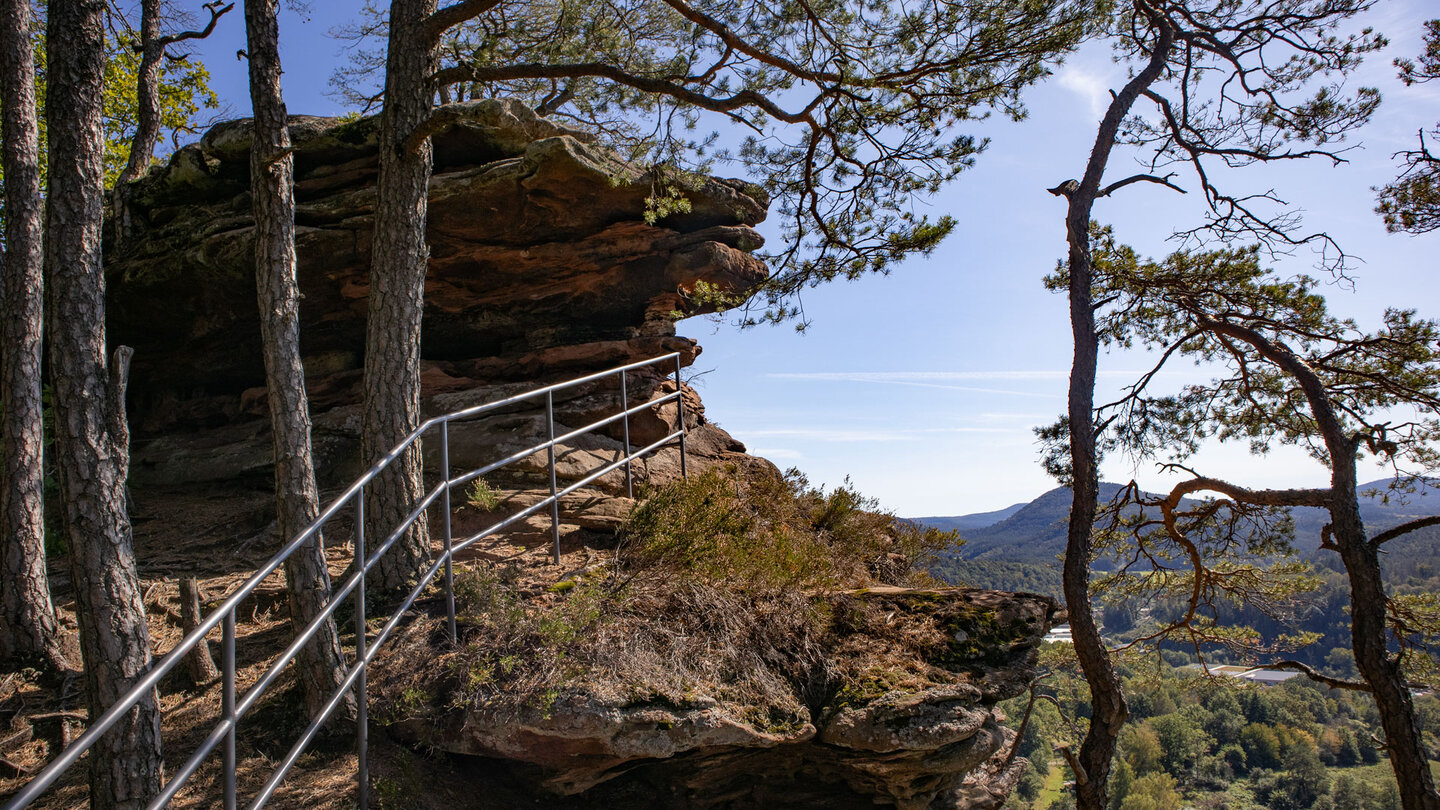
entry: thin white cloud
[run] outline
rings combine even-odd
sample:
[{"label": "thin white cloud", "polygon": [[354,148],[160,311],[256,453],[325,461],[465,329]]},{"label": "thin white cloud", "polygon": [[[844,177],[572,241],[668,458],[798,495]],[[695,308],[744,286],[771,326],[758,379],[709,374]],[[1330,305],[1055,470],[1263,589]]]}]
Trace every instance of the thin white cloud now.
[{"label": "thin white cloud", "polygon": [[848,381],[867,381],[980,380],[1042,380],[1063,379],[1068,375],[1068,371],[1038,370],[991,370],[987,371],[851,371],[829,372],[776,372],[766,374],[768,378]]},{"label": "thin white cloud", "polygon": [[[743,438],[750,439],[759,437],[768,438],[787,438],[818,442],[893,442],[916,441],[924,437],[939,434],[1007,434],[1019,432],[1028,432],[1028,428],[945,427],[908,429],[876,430],[833,428],[770,428],[734,431]],[[764,454],[757,450],[756,454]]]},{"label": "thin white cloud", "polygon": [[943,382],[949,380],[1054,380],[1049,372],[804,372],[780,372],[765,375],[770,378],[804,381],[838,382],[891,385],[1035,398],[1053,399],[1061,395],[1059,391],[1039,392],[950,384]]},{"label": "thin white cloud", "polygon": [[1021,422],[1032,423],[1055,419],[1055,413],[989,412],[976,413],[972,418],[977,421],[991,423],[1002,422]]},{"label": "thin white cloud", "polygon": [[[893,371],[871,372],[856,371],[842,372],[778,372],[766,374],[767,378],[776,379],[815,382],[835,382],[905,386],[1041,399],[1060,399],[1065,394],[1058,384],[1068,379],[1069,372],[1061,370],[992,370],[988,371]],[[1052,384],[1044,391],[1029,391],[968,385],[951,385],[951,381],[983,381],[987,380],[1018,382],[1043,382]],[[1127,381],[1138,379],[1144,372],[1132,370],[1108,370],[1097,373],[1099,378],[1117,378]],[[1169,376],[1186,372],[1161,372],[1158,376]]]},{"label": "thin white cloud", "polygon": [[1097,121],[1102,117],[1109,102],[1109,90],[1108,83],[1103,75],[1087,71],[1073,65],[1067,65],[1057,74],[1056,81],[1061,87],[1081,97],[1086,103],[1091,116]]},{"label": "thin white cloud", "polygon": [[747,452],[751,455],[774,460],[798,461],[804,459],[805,455],[800,451],[788,448],[756,447],[758,448],[750,448]]}]

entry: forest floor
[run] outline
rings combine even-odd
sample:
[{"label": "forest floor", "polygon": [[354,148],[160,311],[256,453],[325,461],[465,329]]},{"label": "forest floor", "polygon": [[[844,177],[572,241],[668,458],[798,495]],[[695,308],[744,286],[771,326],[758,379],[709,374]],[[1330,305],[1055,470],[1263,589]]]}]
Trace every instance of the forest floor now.
[{"label": "forest floor", "polygon": [[[223,515],[234,515],[233,503],[206,509],[205,499],[152,497],[136,506],[135,539],[153,654],[162,657],[183,638],[178,579],[191,574],[199,579],[203,613],[213,609],[251,576],[278,544],[273,523],[238,544]],[[12,794],[85,729],[86,719],[84,680],[77,670],[57,675],[26,668],[0,668],[0,800]],[[561,565],[552,562],[550,520],[542,511],[506,533],[484,539],[457,556],[458,565],[485,563],[504,567],[521,592],[543,601],[550,585],[606,556],[613,536],[561,521]],[[237,787],[242,807],[258,792],[309,722],[292,668],[285,672],[241,721],[237,742]],[[446,758],[427,756],[390,741],[371,716],[370,747],[372,807],[448,808],[474,805],[474,796],[449,795],[463,782],[446,778],[458,766]],[[337,722],[301,756],[266,807],[324,810],[355,807],[357,762],[353,723]],[[243,698],[291,638],[283,575],[278,571],[266,578],[242,605],[237,624],[237,693]],[[174,774],[221,719],[221,679],[194,685],[180,665],[160,685],[166,775]],[[459,539],[486,527],[549,493],[501,490],[487,506],[459,503],[452,515],[454,536]],[[63,553],[49,559],[52,593],[62,623],[64,649],[73,668],[80,662],[74,603]],[[223,775],[217,747],[169,806],[176,808],[220,807]],[[88,807],[85,766],[72,768],[34,807],[50,809]],[[341,516],[326,528],[326,551],[332,580],[338,582],[352,560],[350,520]],[[348,659],[354,647],[354,616],[348,605],[341,608],[340,640]],[[433,587],[416,608],[444,612],[444,601]],[[219,663],[219,629],[209,637],[212,656]],[[371,636],[382,626],[384,616],[366,623]],[[264,499],[264,493],[246,492],[229,495]],[[430,527],[439,527],[439,514],[431,514]]]}]

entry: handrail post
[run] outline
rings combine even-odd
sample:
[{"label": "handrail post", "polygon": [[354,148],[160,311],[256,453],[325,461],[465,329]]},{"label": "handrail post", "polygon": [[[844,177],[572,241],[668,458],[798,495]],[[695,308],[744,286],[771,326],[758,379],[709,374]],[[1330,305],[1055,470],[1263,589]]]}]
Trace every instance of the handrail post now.
[{"label": "handrail post", "polygon": [[222,641],[222,664],[223,670],[222,693],[222,712],[229,725],[223,745],[224,810],[237,810],[236,782],[237,729],[238,719],[236,712],[236,636],[235,613],[233,609],[226,613],[223,620]]},{"label": "handrail post", "polygon": [[458,640],[456,624],[454,591],[452,534],[451,471],[449,459],[448,420],[442,422],[441,439],[441,470],[445,481],[443,500],[443,525],[445,568],[445,587],[448,628],[451,644],[456,644]]},{"label": "handrail post", "polygon": [[556,466],[554,404],[553,391],[546,391],[546,412],[548,431],[548,464],[549,468],[552,527],[553,553],[554,562],[558,567],[561,557],[559,523],[559,510]]},{"label": "handrail post", "polygon": [[624,466],[627,497],[633,500],[634,496],[631,459],[630,426],[628,407],[627,371],[622,367],[620,371],[621,395],[621,407],[624,417],[622,421],[623,425],[624,454],[625,462]]},{"label": "handrail post", "polygon": [[674,378],[676,385],[676,397],[680,455],[680,463],[683,480],[688,480],[688,474],[686,456],[686,436],[685,415],[681,377],[681,358],[677,353],[675,360]]},{"label": "handrail post", "polygon": [[356,729],[357,775],[357,807],[361,810],[368,809],[368,709],[366,653],[366,587],[364,570],[366,565],[365,534],[364,523],[365,519],[364,504],[365,493],[363,485],[356,496],[354,565],[359,574],[355,595],[355,665],[359,670],[355,685],[357,705]]}]

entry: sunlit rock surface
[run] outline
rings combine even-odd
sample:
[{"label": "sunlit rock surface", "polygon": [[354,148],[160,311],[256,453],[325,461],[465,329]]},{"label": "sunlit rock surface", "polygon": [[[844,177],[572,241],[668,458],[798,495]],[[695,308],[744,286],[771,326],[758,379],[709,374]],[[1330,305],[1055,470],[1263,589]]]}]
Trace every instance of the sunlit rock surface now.
[{"label": "sunlit rock surface", "polygon": [[[1025,689],[1034,674],[1034,649],[1054,617],[1055,604],[1042,597],[953,590],[875,589],[823,595],[835,617],[823,655],[869,675],[847,683],[797,683],[785,672],[760,673],[775,688],[748,702],[735,700],[723,683],[698,684],[690,693],[637,695],[625,684],[579,683],[544,707],[501,701],[393,725],[398,737],[478,764],[477,790],[519,806],[729,808],[989,808],[1003,803],[1022,771],[995,705]],[[688,368],[701,350],[695,341],[675,335],[675,317],[706,311],[686,297],[701,281],[742,297],[766,278],[755,226],[766,214],[764,194],[738,181],[706,179],[682,191],[690,210],[646,222],[654,180],[577,133],[536,117],[520,104],[488,100],[467,105],[437,133],[428,220],[431,251],[422,346],[422,409],[429,416],[503,398],[534,387],[673,351]],[[136,349],[129,394],[134,435],[131,485],[139,563],[151,575],[181,572],[213,577],[247,571],[280,545],[274,522],[271,453],[253,276],[248,168],[249,121],[222,123],[149,174],[129,197],[123,234],[108,228],[109,340]],[[376,121],[293,117],[303,345],[321,486],[332,494],[359,474],[360,387],[376,175]],[[566,566],[583,566],[612,540],[631,504],[622,470],[615,470],[562,500],[559,531]],[[451,426],[449,448],[452,470],[469,469],[533,447],[550,429],[539,400]],[[454,517],[460,536],[537,502],[550,491],[546,453],[540,452],[489,478],[501,501],[495,513],[462,505]],[[772,467],[710,421],[694,389],[681,385],[689,466]],[[552,531],[544,514],[523,523],[477,558],[528,566],[528,577],[554,577],[547,555]],[[571,388],[555,395],[555,432],[562,434],[616,412],[620,391],[613,378]],[[562,487],[622,455],[623,426],[614,424],[557,448],[557,476]],[[683,410],[673,403],[652,405],[629,421],[631,446],[654,443],[679,427]],[[674,366],[629,375],[631,406],[675,392]],[[680,477],[680,452],[671,446],[633,467],[636,483],[663,483]],[[386,659],[387,667],[417,660],[436,667],[422,619]],[[336,571],[343,567],[344,521],[326,534]],[[428,482],[439,472],[438,445],[424,445]]]}]

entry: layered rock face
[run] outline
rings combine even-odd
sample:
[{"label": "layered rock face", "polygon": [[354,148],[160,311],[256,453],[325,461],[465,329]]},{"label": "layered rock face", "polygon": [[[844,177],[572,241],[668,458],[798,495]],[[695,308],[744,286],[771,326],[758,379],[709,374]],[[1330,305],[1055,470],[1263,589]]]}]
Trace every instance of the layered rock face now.
[{"label": "layered rock face", "polygon": [[[435,171],[430,188],[428,235],[432,258],[426,282],[422,353],[433,391],[467,387],[466,381],[536,380],[682,349],[693,360],[694,343],[674,339],[674,318],[707,311],[687,304],[686,295],[700,281],[742,296],[767,276],[764,264],[749,253],[763,243],[752,227],[765,217],[766,199],[758,190],[737,181],[706,179],[679,190],[688,210],[647,222],[647,200],[662,184],[576,133],[537,117],[521,104],[493,100],[462,104],[434,138]],[[248,168],[249,119],[219,124],[144,179],[133,192],[124,230],[107,245],[110,339],[136,348],[131,387],[132,421],[141,434],[228,423],[264,413],[263,397],[243,393],[263,383],[253,268]],[[377,166],[377,119],[344,120],[294,116],[290,125],[296,160],[297,244],[302,302],[302,348],[316,411],[354,400],[363,350]]]},{"label": "layered rock face", "polygon": [[[422,408],[427,416],[489,401],[540,385],[676,351],[685,367],[701,352],[695,341],[674,335],[676,318],[708,311],[686,295],[702,282],[741,296],[765,278],[765,264],[750,253],[763,243],[752,227],[765,217],[765,195],[738,181],[698,179],[678,191],[686,209],[656,220],[646,202],[661,184],[578,133],[537,117],[523,105],[491,99],[457,106],[435,137],[435,172],[430,187],[428,234],[432,257],[426,284],[422,355]],[[193,487],[245,480],[262,492],[272,473],[254,281],[248,167],[251,123],[246,119],[217,125],[133,188],[121,228],[108,228],[109,340],[136,349],[129,391],[134,447],[132,484],[143,506],[149,493],[165,493],[156,510],[184,501]],[[358,475],[358,423],[377,159],[377,118],[349,120],[293,116],[302,344],[321,485],[338,485]],[[532,444],[547,431],[538,402],[459,429],[451,460],[478,465]],[[686,387],[692,454],[704,460],[749,463],[741,445],[706,421],[699,399]],[[557,395],[561,433],[618,404],[617,381],[605,380]],[[562,478],[620,448],[621,429],[615,426],[562,451]],[[674,364],[633,373],[628,385],[632,405],[674,390]],[[632,442],[642,445],[674,429],[674,404],[632,421]],[[263,531],[269,503],[259,496],[243,516],[215,514],[209,534],[233,524]],[[679,465],[672,449],[651,466],[661,480]],[[529,459],[518,468],[538,480],[537,460]]]},{"label": "layered rock face", "polygon": [[[574,679],[547,692],[541,701],[499,689],[478,700],[465,689],[473,661],[452,653],[434,657],[430,639],[437,628],[419,623],[380,663],[381,715],[393,717],[392,732],[422,747],[507,763],[501,782],[522,795],[546,796],[547,806],[562,808],[682,808],[689,810],[796,808],[827,810],[891,806],[904,810],[978,810],[1002,805],[1027,766],[1009,753],[1015,737],[995,704],[1024,692],[1035,673],[1035,650],[1058,610],[1048,597],[979,591],[880,587],[811,597],[831,619],[815,640],[820,648],[803,663],[778,650],[759,651],[743,686],[691,666],[684,644],[668,659],[654,659],[647,670],[575,664]],[[409,663],[419,656],[431,657],[429,672],[416,679]]]},{"label": "layered rock face", "polygon": [[[689,692],[638,695],[621,683],[577,684],[547,707],[503,702],[395,727],[408,740],[486,762],[502,762],[521,796],[569,807],[867,807],[877,803],[909,808],[998,807],[1019,776],[995,704],[1022,691],[1033,675],[1034,649],[1054,617],[1055,603],[1039,597],[958,591],[876,591],[822,595],[836,616],[859,617],[830,631],[828,654],[863,669],[873,657],[873,675],[815,695],[780,671],[762,676],[780,685],[754,701],[736,700],[725,683],[699,683]],[[766,216],[764,194],[738,181],[699,179],[678,190],[688,209],[655,219],[646,203],[661,183],[575,133],[506,101],[461,104],[435,138],[422,354],[422,408],[428,416],[493,401],[537,386],[674,351],[688,367],[701,349],[674,331],[675,318],[706,311],[687,297],[701,282],[742,297],[766,277],[753,226]],[[130,386],[137,544],[142,568],[155,573],[235,574],[279,547],[273,523],[271,453],[253,278],[248,170],[249,122],[221,123],[137,185],[107,247],[110,340],[136,349]],[[359,474],[360,386],[376,174],[376,121],[293,117],[302,332],[321,488],[339,488]],[[557,570],[547,562],[550,527],[542,515],[477,553],[486,563],[525,566],[526,581],[548,583],[605,551],[632,502],[618,469],[564,499],[560,513],[564,564]],[[549,429],[539,401],[451,426],[451,470],[471,469],[533,446]],[[714,465],[774,469],[708,421],[697,394],[681,383],[691,471]],[[620,394],[613,378],[568,389],[554,399],[557,434],[615,413]],[[562,486],[617,458],[625,449],[619,424],[559,447],[557,473]],[[547,458],[540,452],[489,478],[505,511],[525,508],[549,492]],[[636,415],[629,424],[631,446],[647,445],[677,428],[682,410],[670,402]],[[631,406],[675,392],[675,363],[629,375]],[[679,477],[679,454],[673,446],[635,467],[640,482],[662,483]],[[453,517],[459,534],[488,526],[488,510],[462,506]],[[343,568],[344,523],[327,532],[335,572]],[[439,471],[438,446],[425,445],[428,481]],[[926,643],[896,646],[892,635]]]}]

